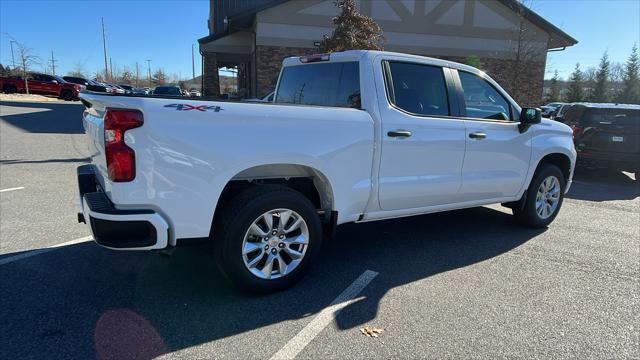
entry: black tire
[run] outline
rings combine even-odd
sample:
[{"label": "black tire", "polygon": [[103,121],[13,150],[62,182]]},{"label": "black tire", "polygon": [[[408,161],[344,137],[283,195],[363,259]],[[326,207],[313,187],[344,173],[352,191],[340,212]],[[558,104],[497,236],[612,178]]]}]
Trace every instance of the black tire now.
[{"label": "black tire", "polygon": [[[548,226],[555,218],[559,212],[563,202],[566,185],[566,181],[562,172],[557,166],[550,164],[542,163],[538,168],[531,182],[529,187],[525,193],[525,197],[512,209],[516,222],[523,226],[535,228],[543,228]],[[558,180],[560,188],[559,200],[557,206],[550,216],[546,218],[541,217],[536,210],[536,195],[543,181],[551,176],[555,176]]]},{"label": "black tire", "polygon": [[67,101],[71,101],[73,98],[72,92],[69,90],[62,90],[60,94],[60,96],[63,100]]},{"label": "black tire", "polygon": [[13,85],[5,85],[3,89],[3,91],[7,94],[12,94],[17,92],[17,88]]},{"label": "black tire", "polygon": [[[320,219],[314,206],[307,198],[298,192],[284,186],[272,185],[258,185],[243,192],[234,198],[221,209],[214,225],[212,242],[214,258],[222,272],[233,285],[243,291],[255,293],[267,293],[282,290],[293,285],[301,279],[309,269],[317,255],[322,243],[322,231]],[[291,272],[275,279],[263,279],[250,272],[243,259],[242,250],[244,238],[249,228],[258,217],[271,210],[283,208],[293,210],[302,217],[307,226],[309,237],[305,255],[299,265]]]}]

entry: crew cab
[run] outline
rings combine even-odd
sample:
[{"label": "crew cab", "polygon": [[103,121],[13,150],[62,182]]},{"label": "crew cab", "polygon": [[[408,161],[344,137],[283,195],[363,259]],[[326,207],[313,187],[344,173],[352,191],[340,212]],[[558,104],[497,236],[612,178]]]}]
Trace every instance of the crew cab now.
[{"label": "crew cab", "polygon": [[[77,99],[79,94],[82,89],[82,85],[70,83],[57,76],[37,73],[33,73],[28,75],[27,82],[29,93],[43,95],[54,96],[68,101]],[[4,93],[26,93],[25,80],[15,77],[2,77],[0,80],[0,87]]]},{"label": "crew cab", "polygon": [[90,140],[93,163],[78,168],[81,209],[79,221],[89,223],[96,243],[117,250],[144,250],[163,249],[195,241],[207,241],[218,265],[235,286],[251,291],[266,292],[286,288],[301,278],[317,255],[324,237],[331,237],[337,224],[364,222],[500,203],[512,209],[517,222],[526,226],[545,227],[554,220],[570,187],[576,156],[569,126],[542,118],[538,109],[521,107],[488,75],[470,66],[431,58],[380,51],[350,51],[284,59],[272,103],[231,102],[140,96],[121,96],[83,92],[80,96],[86,107],[83,122]]}]

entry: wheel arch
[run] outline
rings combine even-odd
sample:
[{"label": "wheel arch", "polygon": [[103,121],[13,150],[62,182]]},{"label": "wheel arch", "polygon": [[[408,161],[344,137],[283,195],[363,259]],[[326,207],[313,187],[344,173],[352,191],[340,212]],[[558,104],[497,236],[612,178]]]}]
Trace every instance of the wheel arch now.
[{"label": "wheel arch", "polygon": [[220,213],[220,209],[231,199],[250,187],[259,186],[262,184],[273,184],[285,186],[300,192],[312,202],[317,209],[329,214],[334,208],[334,192],[328,177],[321,171],[313,167],[300,164],[264,164],[250,167],[238,172],[227,181],[220,194],[215,208],[213,220],[214,222]]},{"label": "wheel arch", "polygon": [[554,152],[544,155],[538,162],[536,166],[534,174],[538,171],[543,164],[549,164],[557,166],[562,172],[564,177],[565,183],[571,178],[572,164],[571,160],[569,156],[563,153],[558,152]]}]

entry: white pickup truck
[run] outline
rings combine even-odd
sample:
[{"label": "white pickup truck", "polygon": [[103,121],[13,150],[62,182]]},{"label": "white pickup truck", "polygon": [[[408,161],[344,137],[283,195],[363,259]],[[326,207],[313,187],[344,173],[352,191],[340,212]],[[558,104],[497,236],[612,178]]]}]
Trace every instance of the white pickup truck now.
[{"label": "white pickup truck", "polygon": [[205,101],[194,99],[112,95],[83,92],[80,96],[85,106],[84,125],[90,140],[93,164],[81,166],[78,170],[81,206],[79,221],[89,223],[96,243],[117,250],[163,249],[198,240],[209,241],[216,262],[234,285],[247,290],[265,292],[286,288],[301,278],[318,252],[324,236],[331,236],[337,224],[371,221],[500,203],[512,209],[515,219],[525,226],[545,227],[556,217],[571,183],[576,156],[569,126],[542,118],[538,109],[520,107],[497,83],[476,68],[452,62],[418,56],[376,51],[351,51],[285,59],[272,103]]}]

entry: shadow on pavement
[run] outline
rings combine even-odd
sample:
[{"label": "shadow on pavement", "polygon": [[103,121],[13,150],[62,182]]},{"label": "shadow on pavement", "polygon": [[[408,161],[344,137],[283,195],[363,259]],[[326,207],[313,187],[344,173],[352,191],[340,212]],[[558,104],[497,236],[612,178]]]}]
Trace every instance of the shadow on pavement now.
[{"label": "shadow on pavement", "polygon": [[7,111],[3,111],[1,115],[2,120],[11,125],[32,133],[51,133],[74,134],[83,134],[82,115],[84,108],[81,103],[50,103],[18,102],[2,101],[0,105],[22,108],[46,109],[51,111],[39,111],[16,114],[7,114]]},{"label": "shadow on pavement", "polygon": [[569,192],[566,197],[572,199],[601,202],[601,201],[624,200],[633,200],[640,196],[640,181],[634,180],[633,175],[629,176],[622,172],[603,169],[594,169],[576,168],[574,176],[574,181]]},{"label": "shadow on pavement", "polygon": [[341,226],[335,239],[327,245],[313,271],[298,285],[286,291],[265,296],[247,296],[231,290],[215,269],[215,265],[205,249],[200,247],[179,248],[170,256],[147,252],[115,252],[100,248],[92,243],[79,244],[0,266],[2,302],[0,313],[3,323],[0,333],[4,345],[0,347],[0,358],[147,358],[233,336],[234,345],[249,349],[256,344],[255,333],[246,333],[263,327],[314,315],[325,307],[367,268],[381,273],[362,293],[364,298],[344,309],[337,319],[338,328],[348,329],[365,323],[375,318],[382,297],[393,288],[428,278],[433,275],[478,263],[510,251],[543,232],[516,227],[508,214],[487,208],[470,209],[387,221]]},{"label": "shadow on pavement", "polygon": [[10,159],[4,160],[0,160],[0,164],[10,165],[11,164],[30,164],[53,163],[86,163],[91,161],[91,157],[86,157],[84,158],[68,158],[56,159],[36,160]]}]

